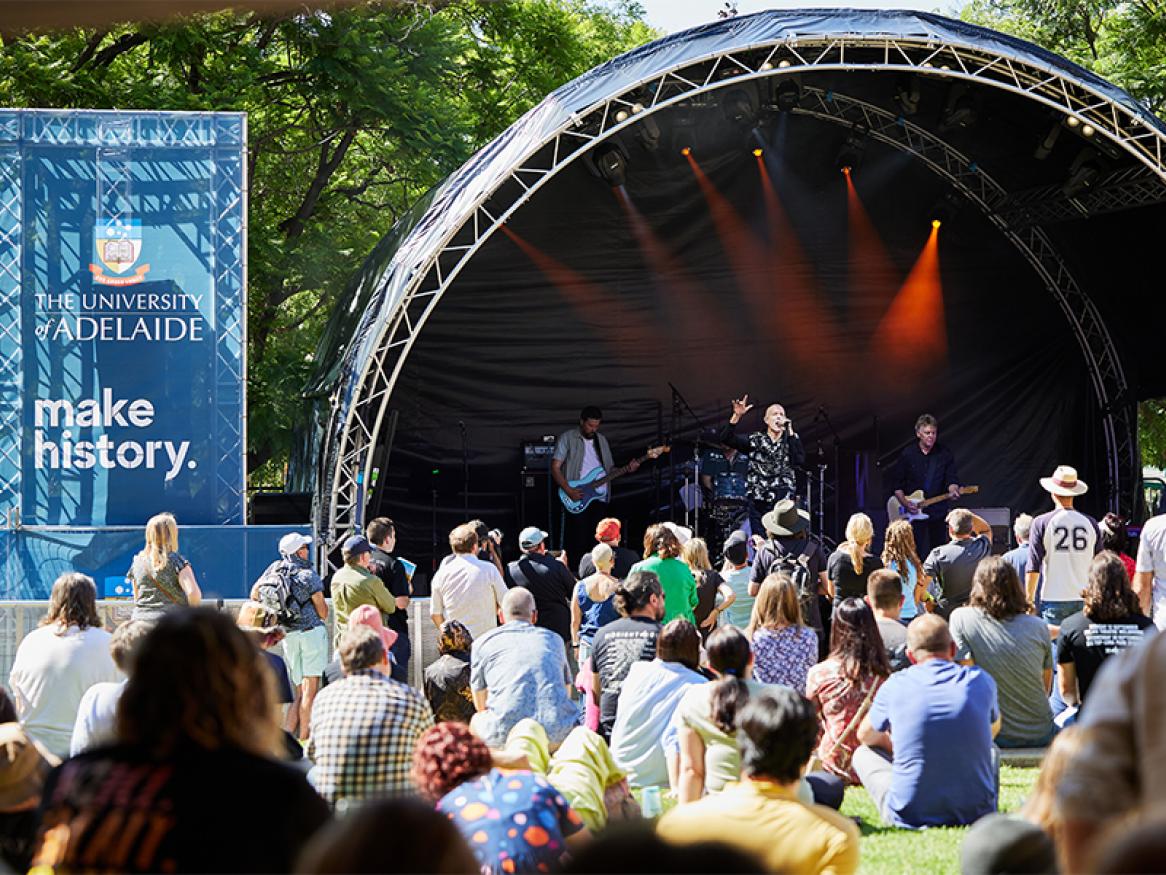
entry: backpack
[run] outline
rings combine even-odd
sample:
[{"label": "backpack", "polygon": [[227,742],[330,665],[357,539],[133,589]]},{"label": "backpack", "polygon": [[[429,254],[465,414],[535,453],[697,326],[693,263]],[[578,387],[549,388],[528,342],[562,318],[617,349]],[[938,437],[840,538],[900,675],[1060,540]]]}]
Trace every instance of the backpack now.
[{"label": "backpack", "polygon": [[799,597],[799,601],[804,608],[811,600],[817,597],[818,582],[813,579],[808,567],[809,558],[812,554],[814,549],[814,542],[807,539],[806,544],[801,553],[795,556],[785,553],[778,553],[779,545],[770,546],[774,550],[775,560],[770,569],[769,573],[783,573],[788,575],[796,586]]},{"label": "backpack", "polygon": [[296,625],[301,619],[303,604],[296,600],[292,593],[292,581],[295,568],[287,559],[281,559],[274,562],[264,571],[255,584],[256,600],[276,613],[281,626]]}]

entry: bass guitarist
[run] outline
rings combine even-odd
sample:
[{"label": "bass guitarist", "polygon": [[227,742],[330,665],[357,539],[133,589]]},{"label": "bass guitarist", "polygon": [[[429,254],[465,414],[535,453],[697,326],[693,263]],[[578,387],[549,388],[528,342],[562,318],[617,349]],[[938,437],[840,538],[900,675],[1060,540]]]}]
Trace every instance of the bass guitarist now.
[{"label": "bass guitarist", "polygon": [[[558,438],[551,464],[551,476],[560,489],[575,502],[583,497],[582,491],[569,485],[569,481],[576,480],[598,468],[608,473],[613,472],[615,467],[607,438],[600,433],[602,413],[598,407],[588,406],[581,411],[578,426],[563,433]],[[569,560],[577,563],[584,552],[588,552],[594,544],[594,535],[598,521],[609,516],[610,483],[606,495],[591,502],[581,513],[573,514],[563,511],[563,547]],[[625,467],[628,474],[636,471],[641,463],[634,459]]]},{"label": "bass guitarist", "polygon": [[[918,504],[907,496],[920,489],[928,497],[947,493],[952,500],[960,498],[960,482],[954,454],[948,447],[938,442],[938,421],[931,414],[922,414],[915,423],[916,440],[904,448],[891,473],[894,494],[900,505],[913,515],[920,511]],[[950,508],[946,500],[931,505],[925,509],[926,519],[912,521],[918,555],[926,557],[932,548],[939,546],[947,541],[947,526],[945,520]]]}]

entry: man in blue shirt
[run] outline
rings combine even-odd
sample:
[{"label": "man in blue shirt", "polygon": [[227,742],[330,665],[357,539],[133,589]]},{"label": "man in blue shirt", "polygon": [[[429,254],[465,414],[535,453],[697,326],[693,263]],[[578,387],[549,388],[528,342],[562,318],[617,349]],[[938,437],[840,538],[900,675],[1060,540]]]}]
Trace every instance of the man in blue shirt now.
[{"label": "man in blue shirt", "polygon": [[1001,726],[994,680],[980,668],[955,664],[956,647],[945,620],[933,613],[917,617],[908,628],[908,654],[913,666],[890,677],[877,692],[870,710],[859,725],[858,738],[862,743],[853,756],[852,765],[886,823],[900,827],[952,826],[970,824],[997,808],[998,758],[992,741]]}]

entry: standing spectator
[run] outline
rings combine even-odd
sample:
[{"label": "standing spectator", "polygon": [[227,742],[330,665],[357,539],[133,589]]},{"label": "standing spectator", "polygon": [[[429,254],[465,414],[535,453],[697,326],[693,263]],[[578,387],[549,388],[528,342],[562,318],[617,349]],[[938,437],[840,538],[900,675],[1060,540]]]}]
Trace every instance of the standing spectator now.
[{"label": "standing spectator", "polygon": [[770,872],[815,873],[842,875],[856,871],[859,861],[859,830],[852,821],[822,805],[806,805],[798,796],[801,775],[813,751],[818,728],[812,706],[795,691],[778,687],[765,689],[743,705],[737,719],[743,781],[720,793],[688,805],[678,806],[661,819],[657,831],[668,841],[683,845],[704,841],[726,841],[733,847],[759,856]]},{"label": "standing spectator", "polygon": [[669,730],[674,713],[681,697],[690,686],[707,682],[699,672],[700,638],[694,625],[679,617],[665,626],[657,639],[657,656],[652,661],[635,661],[624,681],[619,700],[611,744],[611,753],[616,763],[626,774],[632,787],[665,786],[675,783],[678,764],[678,742]]},{"label": "standing spectator", "polygon": [[1126,570],[1131,582],[1136,572],[1136,561],[1129,555],[1130,541],[1126,520],[1116,513],[1108,512],[1099,524],[1101,539],[1100,549],[1111,551],[1118,556]]},{"label": "standing spectator", "polygon": [[1145,523],[1140,534],[1135,573],[1131,584],[1144,614],[1152,618],[1160,630],[1166,629],[1166,513],[1152,518]]},{"label": "standing spectator", "polygon": [[338,650],[340,638],[350,625],[349,618],[353,611],[363,605],[371,605],[378,609],[383,617],[392,615],[396,610],[395,600],[380,578],[370,571],[372,547],[365,537],[353,534],[343,542],[341,550],[344,565],[332,575],[331,592],[336,615],[334,621],[333,647]]},{"label": "standing spectator", "polygon": [[929,596],[922,561],[917,552],[912,524],[909,520],[901,519],[891,522],[885,533],[882,561],[885,568],[895,572],[900,577],[903,602],[900,612],[900,620],[905,627],[922,610],[921,605]]},{"label": "standing spectator", "polygon": [[537,625],[553,632],[562,639],[566,649],[572,647],[571,607],[576,581],[566,565],[549,555],[546,550],[546,532],[532,526],[524,529],[519,535],[519,546],[525,552],[522,557],[508,565],[506,586],[524,588],[533,596],[537,615]]},{"label": "standing spectator", "polygon": [[883,569],[873,573],[869,578],[866,601],[873,611],[878,631],[893,671],[908,667],[909,663],[906,653],[906,629],[900,621],[900,611],[905,602],[903,592],[902,579],[898,573],[887,569]]},{"label": "standing spectator", "polygon": [[973,576],[980,561],[992,553],[992,532],[987,522],[965,509],[958,508],[949,512],[946,518],[950,542],[933,548],[923,565],[924,574],[936,582],[941,593],[937,607],[939,613],[946,619],[953,610],[966,604],[971,596]]},{"label": "standing spectator", "polygon": [[[621,545],[621,521],[611,517],[600,520],[596,527],[595,540],[610,547],[612,551],[613,561],[612,576],[619,580],[625,579],[640,557],[634,551]],[[578,568],[578,578],[583,579],[594,573],[596,569],[593,558],[593,553],[584,553],[580,560]]]},{"label": "standing spectator", "polygon": [[425,668],[424,681],[424,691],[437,722],[459,722],[468,724],[475,713],[474,701],[470,684],[472,636],[463,624],[457,621],[446,621],[439,630],[438,642],[439,658]]},{"label": "standing spectator", "polygon": [[479,559],[475,554],[478,543],[478,535],[471,524],[462,524],[451,531],[449,541],[453,554],[438,570],[431,581],[431,619],[438,628],[447,620],[456,619],[464,624],[475,640],[498,625],[497,613],[507,590],[501,575],[493,564]]},{"label": "standing spectator", "polygon": [[755,604],[752,624],[750,628],[754,661],[753,674],[760,683],[787,685],[804,695],[808,670],[818,661],[818,635],[803,623],[798,589],[787,573],[771,574],[762,585]]},{"label": "standing spectator", "polygon": [[599,542],[590,555],[594,572],[576,583],[571,606],[571,642],[576,651],[576,660],[579,665],[585,665],[589,658],[595,635],[599,628],[620,618],[612,597],[620,581],[613,575],[614,555],[610,544]]},{"label": "standing spectator", "polygon": [[1048,745],[1055,731],[1048,699],[1052,677],[1052,653],[1048,627],[1041,619],[1029,614],[1020,582],[1012,566],[999,557],[988,557],[980,562],[975,572],[970,604],[953,612],[950,619],[950,630],[957,646],[957,660],[981,667],[991,675],[996,684],[1002,726],[995,743],[1002,748]]},{"label": "standing spectator", "polygon": [[169,612],[145,638],[117,710],[118,745],[86,752],[64,763],[48,777],[43,796],[42,827],[32,863],[49,871],[164,872],[290,872],[302,848],[328,817],[328,810],[300,771],[271,759],[279,748],[280,732],[269,672],[253,645],[228,615],[207,608]]},{"label": "standing spectator", "polygon": [[9,681],[20,721],[30,736],[59,758],[68,757],[72,732],[82,697],[92,684],[119,680],[119,676],[110,654],[111,635],[102,628],[96,605],[96,588],[93,580],[84,574],[69,572],[60,576],[53,585],[47,614],[39,628],[29,633],[18,646]]},{"label": "standing spectator", "polygon": [[1004,553],[1003,557],[1017,572],[1019,579],[1024,583],[1027,573],[1030,536],[1034,517],[1026,513],[1021,513],[1015,519],[1013,525],[1013,533],[1017,546]]},{"label": "standing spectator", "polygon": [[830,651],[827,659],[810,670],[807,682],[807,697],[815,706],[822,729],[816,754],[826,770],[852,784],[858,784],[859,780],[851,765],[852,755],[859,745],[857,729],[872,706],[875,694],[890,674],[885,648],[879,645],[874,616],[869,606],[857,599],[845,599],[832,617]]},{"label": "standing spectator", "polygon": [[366,529],[366,536],[372,547],[368,569],[380,579],[393,598],[396,610],[387,617],[386,625],[396,633],[397,637],[391,653],[391,677],[401,682],[408,682],[408,667],[411,656],[411,644],[409,634],[408,608],[412,594],[411,583],[403,563],[391,554],[396,547],[396,533],[394,521],[386,517],[378,517],[369,523]]},{"label": "standing spectator", "polygon": [[406,795],[414,791],[410,774],[413,749],[421,735],[433,725],[432,712],[419,692],[389,677],[388,650],[383,637],[370,627],[356,626],[342,633],[339,649],[345,678],[319,692],[313,711],[307,754],[315,762],[314,783],[319,794],[334,807],[343,800],[353,803],[384,796]]},{"label": "standing spectator", "polygon": [[663,524],[649,526],[644,537],[644,559],[633,566],[632,573],[639,571],[650,572],[658,578],[664,594],[664,624],[677,617],[682,617],[695,624],[694,610],[697,605],[696,583],[686,564],[678,558],[681,552],[681,544],[674,531]]},{"label": "standing spectator", "polygon": [[151,627],[148,623],[131,620],[124,623],[113,632],[109,644],[110,654],[115,666],[127,680],[99,682],[93,685],[84,693],[79,704],[70,742],[70,757],[85,751],[114,741],[116,737],[116,714],[117,704],[132,673],[138,650]]},{"label": "standing spectator", "polygon": [[814,630],[820,642],[824,641],[824,627],[818,599],[819,592],[828,592],[830,586],[827,571],[827,561],[817,543],[808,538],[809,518],[807,513],[797,508],[793,499],[778,501],[773,509],[761,518],[769,537],[757,549],[752,569],[750,593],[756,595],[763,581],[776,572],[798,573],[794,583],[799,583],[799,597],[804,623]]},{"label": "standing spectator", "polygon": [[873,523],[866,514],[856,513],[849,518],[846,528],[846,541],[840,544],[827,561],[827,573],[830,592],[835,609],[845,598],[862,598],[865,594],[869,574],[883,567],[881,561],[869,553],[874,534]]},{"label": "standing spectator", "polygon": [[59,760],[29,737],[20,723],[4,721],[0,723],[0,864],[5,864],[8,872],[25,872],[29,870],[40,821],[39,810],[44,783],[51,769],[60,764]]},{"label": "standing spectator", "polygon": [[[720,574],[713,570],[708,553],[707,544],[703,538],[694,537],[683,545],[681,555],[697,583],[697,605],[694,611],[694,616],[702,641],[707,641],[708,636],[717,626],[720,615],[729,609],[735,599],[735,595],[731,587],[726,584]],[[721,598],[721,603],[717,602],[718,594]]]},{"label": "standing spectator", "polygon": [[178,530],[175,518],[170,513],[162,513],[150,518],[145,527],[146,547],[135,556],[125,579],[131,583],[134,597],[134,609],[131,619],[154,621],[171,608],[200,605],[202,595],[191,565],[178,551]]},{"label": "standing spectator", "polygon": [[[286,635],[283,641],[284,658],[292,684],[294,700],[285,718],[284,729],[303,741],[309,736],[310,716],[313,702],[320,688],[321,679],[328,662],[329,644],[325,622],[329,613],[321,580],[309,562],[309,547],[313,538],[299,533],[288,533],[279,540],[280,572],[285,575],[290,586],[288,601],[294,608],[291,618],[285,618]],[[252,600],[259,595],[258,584],[252,590]],[[268,569],[261,578],[266,577],[274,569]]]},{"label": "standing spectator", "polygon": [[601,733],[606,741],[610,739],[616,717],[618,701],[623,682],[635,661],[655,659],[657,641],[664,612],[664,596],[658,577],[650,572],[632,572],[617,588],[613,597],[622,618],[600,628],[596,634],[590,658],[593,681],[593,698],[599,703]]},{"label": "standing spectator", "polygon": [[1102,551],[1091,562],[1084,598],[1084,610],[1067,618],[1061,625],[1056,650],[1060,670],[1058,681],[1062,699],[1070,706],[1083,704],[1088,691],[1103,663],[1113,654],[1139,644],[1156,629],[1152,621],[1143,615],[1125,573],[1123,558],[1109,551]]},{"label": "standing spectator", "polygon": [[546,732],[552,747],[558,747],[578,722],[578,709],[570,698],[571,676],[562,639],[554,632],[536,625],[538,614],[534,596],[522,586],[507,591],[502,604],[503,625],[473,640],[471,652],[471,688],[477,712],[471,722],[474,732],[491,747],[504,748],[509,731],[523,718],[533,718]]},{"label": "standing spectator", "polygon": [[752,569],[748,560],[748,537],[744,531],[738,530],[731,533],[723,545],[724,560],[721,575],[734,594],[734,600],[725,612],[727,623],[743,630],[747,628],[751,619],[755,596],[751,593],[752,587],[751,581]]},{"label": "standing spectator", "polygon": [[1042,588],[1041,600],[1037,607],[1044,621],[1052,626],[1059,626],[1063,620],[1083,608],[1082,593],[1087,583],[1089,565],[1100,546],[1100,533],[1097,522],[1093,518],[1074,509],[1074,498],[1088,491],[1087,483],[1079,480],[1075,468],[1060,465],[1052,476],[1040,479],[1041,486],[1051,494],[1056,508],[1034,519],[1031,532],[1029,557],[1026,575],[1026,594],[1028,602],[1035,604],[1038,581]]},{"label": "standing spectator", "polygon": [[413,773],[419,791],[456,825],[468,841],[484,875],[559,871],[561,857],[569,849],[577,848],[590,837],[580,817],[547,779],[532,772],[494,769],[490,749],[461,724],[443,722],[426,732],[419,742],[414,756]]},{"label": "standing spectator", "polygon": [[939,615],[927,614],[917,617],[908,628],[908,646],[914,665],[909,669],[893,674],[879,689],[868,714],[860,722],[858,736],[862,744],[853,754],[852,766],[886,824],[909,828],[966,825],[996,810],[998,765],[992,739],[1000,724],[994,680],[982,668],[955,664],[956,647],[945,621]]}]

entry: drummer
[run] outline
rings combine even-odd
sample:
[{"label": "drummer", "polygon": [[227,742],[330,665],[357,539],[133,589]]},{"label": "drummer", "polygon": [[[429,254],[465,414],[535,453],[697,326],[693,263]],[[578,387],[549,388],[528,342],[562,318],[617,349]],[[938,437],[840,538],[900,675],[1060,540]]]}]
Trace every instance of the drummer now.
[{"label": "drummer", "polygon": [[[747,516],[746,476],[748,471],[748,456],[731,447],[722,444],[716,432],[701,437],[704,449],[701,461],[701,482],[705,495],[710,498],[716,521],[725,536],[741,526]],[[716,543],[720,543],[725,538],[717,538]]]}]

